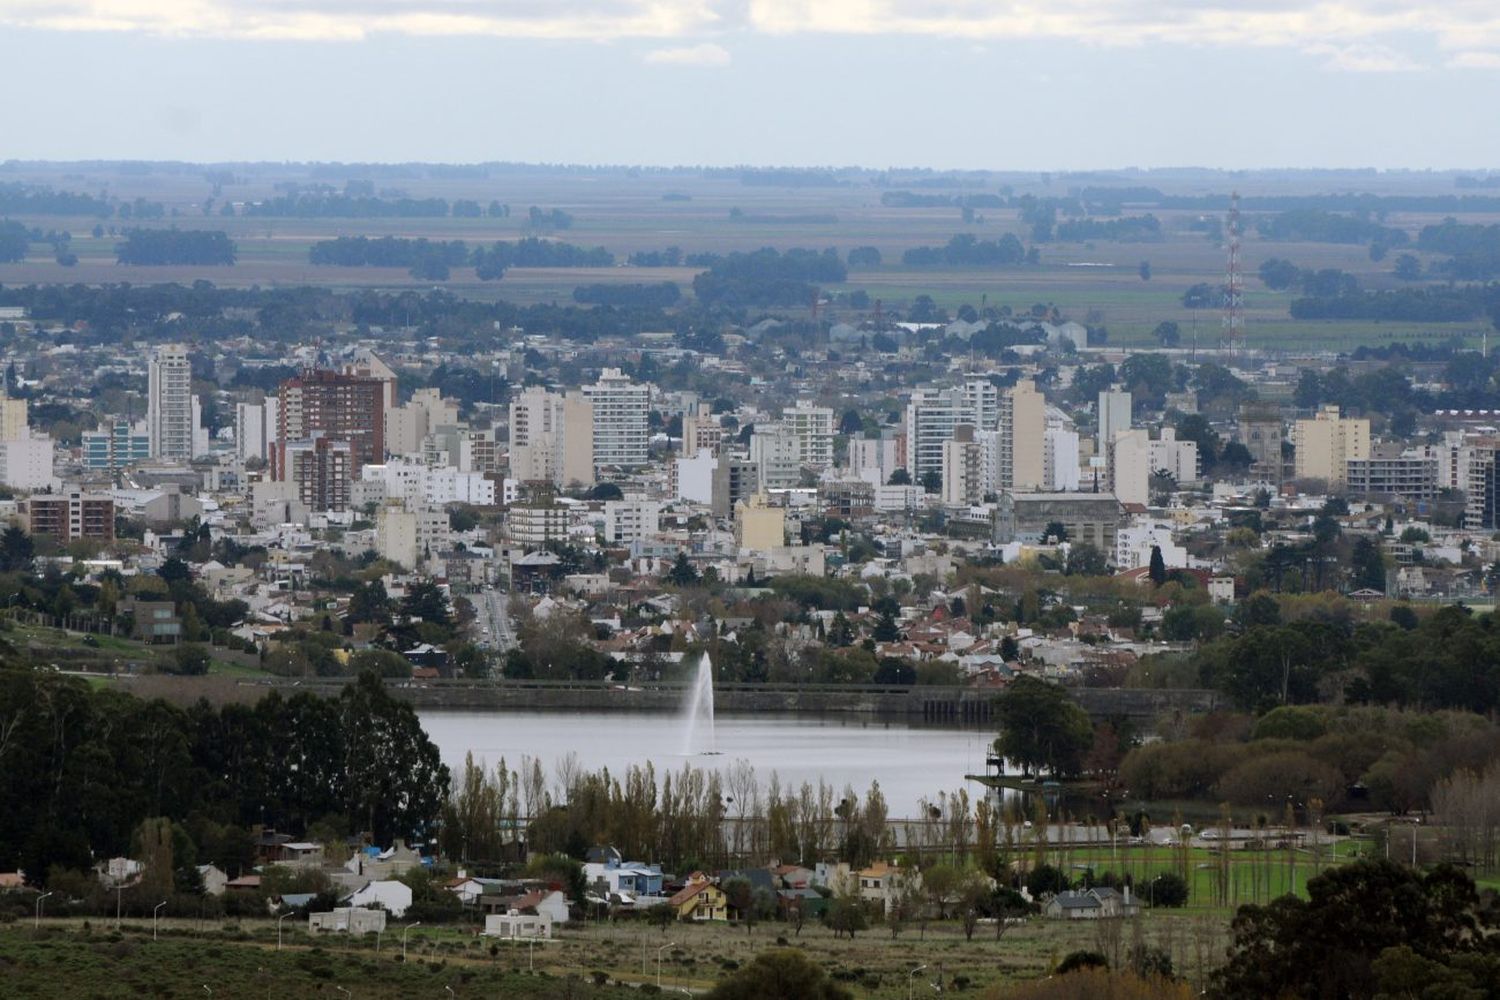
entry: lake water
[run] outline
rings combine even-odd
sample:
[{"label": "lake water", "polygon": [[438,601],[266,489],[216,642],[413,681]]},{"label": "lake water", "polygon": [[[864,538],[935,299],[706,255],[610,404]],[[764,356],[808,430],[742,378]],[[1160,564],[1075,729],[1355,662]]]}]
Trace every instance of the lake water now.
[{"label": "lake water", "polygon": [[[752,765],[764,791],[774,770],[784,786],[826,780],[838,795],[849,784],[863,797],[872,780],[879,780],[891,817],[915,816],[920,799],[965,786],[965,774],[982,774],[993,731],[913,726],[905,722],[854,717],[720,715],[715,721],[715,755],[683,753],[684,723],[679,715],[660,713],[449,711],[430,710],[419,713],[423,725],[449,767],[458,774],[468,751],[492,766],[503,756],[509,768],[517,769],[525,755],[539,759],[554,784],[555,763],[572,751],[584,769],[622,772],[628,765],[653,763],[657,771],[678,770],[689,760],[696,767],[722,770],[741,758]],[[976,783],[968,783],[969,796],[976,800],[984,790]]]}]

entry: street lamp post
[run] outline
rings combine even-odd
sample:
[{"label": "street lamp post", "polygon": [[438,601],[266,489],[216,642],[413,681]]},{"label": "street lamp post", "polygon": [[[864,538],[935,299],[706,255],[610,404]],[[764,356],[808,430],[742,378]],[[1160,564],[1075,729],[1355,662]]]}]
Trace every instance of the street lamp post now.
[{"label": "street lamp post", "polygon": [[405,963],[407,954],[407,932],[414,927],[420,926],[421,922],[417,921],[408,924],[403,927],[402,936],[402,959]]},{"label": "street lamp post", "polygon": [[34,926],[39,929],[40,923],[40,918],[44,900],[55,893],[50,891],[39,896],[36,902],[36,913]]},{"label": "street lamp post", "polygon": [[277,951],[282,950],[282,921],[292,914],[290,912],[277,917]]},{"label": "street lamp post", "polygon": [[168,904],[165,900],[155,906],[153,910],[153,940],[158,940],[159,918],[160,910]]},{"label": "street lamp post", "polygon": [[662,954],[667,949],[675,946],[675,942],[669,942],[657,949],[657,967],[656,984],[659,988],[661,984],[661,972]]},{"label": "street lamp post", "polygon": [[913,981],[915,976],[925,970],[928,967],[924,964],[916,967],[908,973],[907,1000],[912,1000]]}]

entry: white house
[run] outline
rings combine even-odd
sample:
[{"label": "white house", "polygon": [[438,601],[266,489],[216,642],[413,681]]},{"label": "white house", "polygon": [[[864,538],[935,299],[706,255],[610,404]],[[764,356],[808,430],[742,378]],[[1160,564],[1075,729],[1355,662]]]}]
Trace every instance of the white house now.
[{"label": "white house", "polygon": [[547,940],[551,938],[553,922],[550,916],[543,914],[525,914],[513,910],[505,914],[492,914],[485,917],[484,935],[511,940]]},{"label": "white house", "polygon": [[401,917],[412,902],[412,891],[408,886],[398,880],[378,880],[369,882],[342,901],[350,906],[367,908],[378,906],[389,912],[392,916]]},{"label": "white house", "polygon": [[329,911],[309,914],[308,931],[315,934],[322,932],[336,933],[361,934],[384,931],[388,914],[383,910],[348,907],[342,907]]}]

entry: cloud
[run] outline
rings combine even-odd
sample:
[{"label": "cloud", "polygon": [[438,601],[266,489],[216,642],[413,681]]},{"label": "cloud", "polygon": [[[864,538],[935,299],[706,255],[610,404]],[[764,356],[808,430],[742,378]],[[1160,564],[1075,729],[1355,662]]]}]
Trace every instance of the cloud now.
[{"label": "cloud", "polygon": [[1500,5],[1493,0],[1051,0],[729,0],[0,0],[0,24],[63,31],[136,32],[160,36],[355,41],[375,35],[446,36],[478,35],[522,39],[649,39],[683,44],[653,50],[646,61],[663,64],[725,65],[729,53],[715,42],[732,33],[769,36],[816,35],[950,38],[969,44],[1015,40],[1052,40],[1110,48],[1165,44],[1285,49],[1323,58],[1330,69],[1382,73],[1418,67],[1412,52],[1451,53],[1447,66],[1491,69],[1500,58]]},{"label": "cloud", "polygon": [[1312,44],[1303,49],[1310,54],[1325,57],[1325,66],[1330,69],[1351,72],[1372,73],[1412,72],[1423,68],[1419,63],[1405,54],[1383,45],[1360,44],[1352,45],[1338,45]]},{"label": "cloud", "polygon": [[655,49],[645,54],[644,61],[649,64],[706,67],[719,67],[728,66],[731,61],[731,53],[721,46],[713,43],[703,43],[691,46]]},{"label": "cloud", "polygon": [[1448,65],[1457,68],[1480,69],[1500,69],[1500,53],[1481,51],[1467,51],[1457,53],[1449,59]]}]

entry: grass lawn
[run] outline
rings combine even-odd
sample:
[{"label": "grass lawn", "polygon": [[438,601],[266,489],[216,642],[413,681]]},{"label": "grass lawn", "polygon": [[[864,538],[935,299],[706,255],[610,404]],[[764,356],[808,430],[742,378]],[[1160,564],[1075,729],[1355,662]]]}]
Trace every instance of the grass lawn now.
[{"label": "grass lawn", "polygon": [[[24,920],[0,930],[0,996],[76,1000],[128,996],[205,997],[204,984],[218,997],[341,997],[340,985],[358,998],[449,996],[526,998],[634,995],[616,992],[616,984],[655,984],[659,950],[663,992],[703,991],[780,940],[802,950],[860,997],[893,1000],[906,996],[907,972],[926,964],[921,980],[934,979],[940,967],[950,991],[958,978],[970,990],[1039,977],[1071,950],[1129,948],[1135,931],[1119,922],[1033,920],[1009,928],[998,943],[992,926],[981,925],[970,942],[955,921],[910,927],[896,939],[877,926],[849,940],[810,924],[797,936],[784,924],[759,924],[751,931],[723,924],[670,926],[664,931],[631,921],[563,929],[554,941],[534,947],[493,943],[468,929],[422,927],[409,933],[407,962],[400,961],[400,931],[384,934],[377,954],[374,939],[310,938],[286,924],[284,949],[277,951],[274,923],[256,920],[225,926],[163,921],[162,940],[152,941],[150,923],[127,924],[119,934],[98,920],[90,931],[79,921],[47,923],[37,932]],[[1212,917],[1162,912],[1141,920],[1141,939],[1166,949],[1188,976],[1222,950],[1226,921]],[[612,985],[599,989],[592,984],[601,977]]]}]

